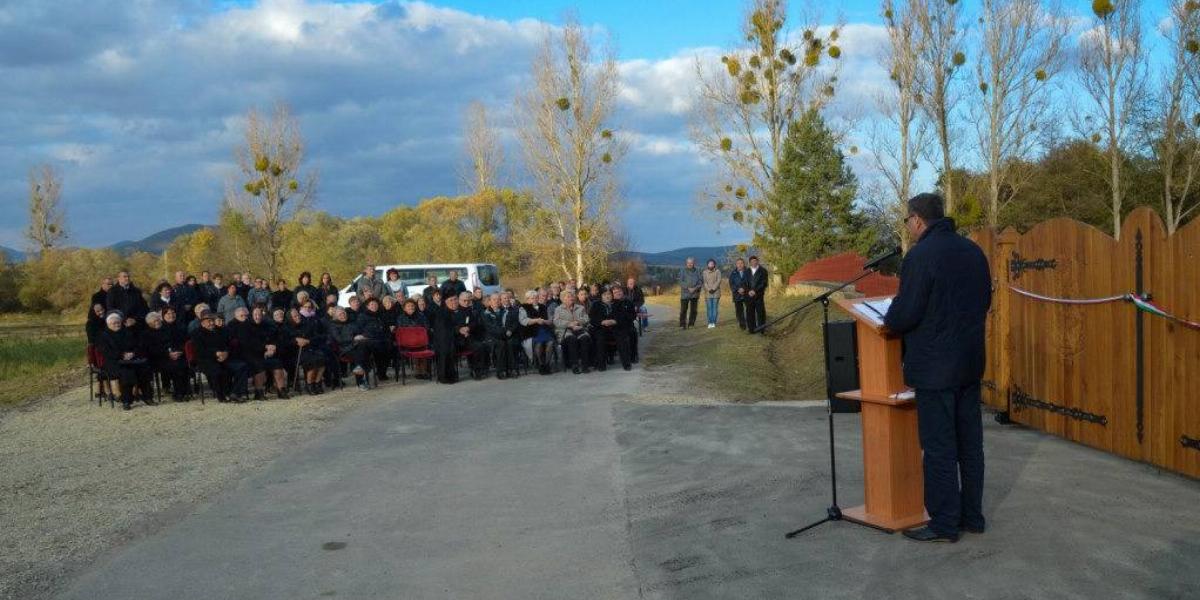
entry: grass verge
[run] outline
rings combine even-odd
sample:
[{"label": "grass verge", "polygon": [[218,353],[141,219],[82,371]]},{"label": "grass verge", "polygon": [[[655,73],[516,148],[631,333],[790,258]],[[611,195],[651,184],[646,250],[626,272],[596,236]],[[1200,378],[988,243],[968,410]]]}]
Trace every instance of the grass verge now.
[{"label": "grass verge", "polygon": [[[825,386],[820,306],[812,306],[776,325],[765,335],[750,335],[738,328],[731,300],[723,296],[719,310],[718,327],[707,330],[704,302],[700,302],[696,328],[679,330],[677,319],[679,306],[677,296],[664,295],[646,299],[668,308],[667,318],[651,325],[659,329],[648,341],[643,353],[645,367],[650,370],[685,369],[690,373],[689,379],[707,395],[734,402],[824,399]],[[779,297],[767,299],[768,319],[792,309],[807,301],[806,297]],[[831,305],[830,320],[848,318],[843,312]]]},{"label": "grass verge", "polygon": [[30,400],[52,395],[66,388],[82,384],[86,367],[84,355],[86,343],[81,326],[68,328],[49,325],[43,328],[29,323],[16,324],[4,323],[0,328],[0,407],[14,406]]}]

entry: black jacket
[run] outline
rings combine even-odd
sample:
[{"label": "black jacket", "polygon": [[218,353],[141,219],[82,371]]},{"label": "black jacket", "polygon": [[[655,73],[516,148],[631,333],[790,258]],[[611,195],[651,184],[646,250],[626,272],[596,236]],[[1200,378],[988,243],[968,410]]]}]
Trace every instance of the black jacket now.
[{"label": "black jacket", "polygon": [[123,359],[125,353],[132,352],[144,358],[144,354],[138,339],[131,329],[123,327],[115,332],[106,328],[100,335],[97,345],[97,350],[104,360],[104,370],[111,373],[115,371]]},{"label": "black jacket", "polygon": [[748,292],[750,288],[750,270],[747,268],[740,271],[734,269],[729,276],[729,284],[731,292],[735,301],[740,301],[746,299],[746,294],[742,293],[738,293],[738,288],[743,289]]},{"label": "black jacket", "polygon": [[884,323],[892,332],[904,335],[903,369],[906,383],[916,389],[942,389],[964,385],[979,381],[984,371],[985,351],[985,322],[991,299],[991,279],[987,258],[975,243],[957,233],[953,219],[945,218],[933,223],[906,255],[901,266],[899,291],[885,317]]},{"label": "black jacket", "polygon": [[617,321],[617,328],[626,331],[631,331],[637,321],[637,307],[627,298],[612,301],[615,311],[615,318]]},{"label": "black jacket", "polygon": [[640,286],[636,285],[632,288],[625,287],[626,294],[624,299],[628,301],[636,308],[641,308],[645,303],[644,291]]},{"label": "black jacket", "polygon": [[119,311],[127,318],[131,318],[141,321],[148,311],[146,302],[141,290],[131,283],[128,288],[123,288],[119,285],[115,285],[108,291],[106,302],[106,309],[110,311],[115,310]]},{"label": "black jacket", "polygon": [[606,304],[598,300],[593,303],[588,312],[590,324],[593,330],[605,327],[600,323],[604,320],[611,319],[617,320],[617,324],[612,328],[619,328],[621,319],[619,318],[617,305],[613,303]]},{"label": "black jacket", "polygon": [[229,339],[226,332],[221,328],[215,328],[210,331],[201,326],[190,335],[194,347],[196,363],[202,367],[208,365],[214,365],[218,363],[216,356],[217,352],[230,352]]},{"label": "black jacket", "polygon": [[756,272],[752,273],[749,267],[746,271],[749,282],[748,291],[753,289],[756,293],[756,299],[761,299],[768,287],[769,283],[769,279],[767,269],[760,264]]},{"label": "black jacket", "polygon": [[419,326],[428,327],[428,319],[426,314],[418,310],[417,309],[411,316],[401,311],[397,317],[396,325],[400,327],[406,327]]},{"label": "black jacket", "polygon": [[498,342],[504,342],[507,338],[507,333],[499,312],[488,309],[482,313],[482,321],[487,337]]},{"label": "black jacket", "polygon": [[450,280],[448,279],[440,285],[440,291],[444,300],[449,294],[457,295],[467,291],[465,284],[462,280]]}]

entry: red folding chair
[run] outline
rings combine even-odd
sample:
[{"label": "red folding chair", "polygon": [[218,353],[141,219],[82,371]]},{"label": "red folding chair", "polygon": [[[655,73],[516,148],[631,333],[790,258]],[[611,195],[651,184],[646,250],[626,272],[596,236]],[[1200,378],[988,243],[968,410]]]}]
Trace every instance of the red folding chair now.
[{"label": "red folding chair", "polygon": [[196,351],[192,340],[187,340],[184,345],[184,355],[192,380],[192,387],[196,392],[202,404],[205,403],[202,381],[196,362]]},{"label": "red folding chair", "polygon": [[[86,357],[88,365],[88,372],[89,402],[93,401],[98,399],[98,405],[102,406],[106,396],[110,401],[110,407],[115,407],[115,402],[114,395],[110,390],[106,392],[104,385],[107,380],[103,374],[104,360],[103,356],[93,344],[87,344],[86,349]],[[94,383],[101,387],[98,395],[93,388]]]},{"label": "red folding chair", "polygon": [[[401,377],[402,385],[406,385],[406,377],[405,362],[411,363],[415,360],[426,360],[432,362],[436,355],[429,347],[428,331],[425,327],[417,326],[408,327],[397,327],[394,331],[394,341],[397,348],[396,359]],[[431,369],[431,378],[434,376]]]}]

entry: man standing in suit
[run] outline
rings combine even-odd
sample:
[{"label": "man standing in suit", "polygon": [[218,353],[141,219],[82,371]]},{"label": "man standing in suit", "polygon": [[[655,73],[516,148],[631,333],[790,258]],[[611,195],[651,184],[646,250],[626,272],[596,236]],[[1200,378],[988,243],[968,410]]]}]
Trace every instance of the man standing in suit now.
[{"label": "man standing in suit", "polygon": [[746,267],[745,260],[739,257],[735,263],[735,268],[731,273],[729,277],[729,283],[736,316],[740,329],[747,330],[746,312],[747,294],[749,290],[749,272]]},{"label": "man standing in suit", "polygon": [[749,274],[749,285],[747,294],[746,312],[747,328],[750,333],[765,333],[756,330],[766,322],[765,301],[765,294],[769,284],[768,273],[766,269],[759,264],[758,256],[752,256],[748,259],[750,263]]},{"label": "man standing in suit", "polygon": [[908,215],[904,221],[911,238],[917,240],[902,261],[899,292],[894,298],[883,322],[890,331],[904,335],[903,369],[905,382],[915,390],[919,439],[923,451],[924,503],[930,518],[928,526],[903,533],[912,540],[931,542],[957,542],[960,532],[983,533],[986,524],[981,509],[984,469],[980,384],[985,362],[985,321],[991,298],[991,279],[987,258],[974,242],[958,234],[953,219],[945,218],[942,197],[927,192],[908,199]]}]

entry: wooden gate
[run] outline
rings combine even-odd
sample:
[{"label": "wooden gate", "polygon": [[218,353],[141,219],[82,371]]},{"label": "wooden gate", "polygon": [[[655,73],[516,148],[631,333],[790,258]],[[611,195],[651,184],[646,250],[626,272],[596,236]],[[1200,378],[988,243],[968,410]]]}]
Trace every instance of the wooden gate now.
[{"label": "wooden gate", "polygon": [[1101,449],[1200,478],[1200,331],[1139,310],[1129,300],[1087,306],[1035,300],[1011,291],[1013,287],[1049,297],[1068,299],[1097,298],[1143,292],[1167,312],[1194,321],[1200,320],[1200,220],[1195,220],[1169,237],[1155,211],[1140,207],[1124,220],[1119,241],[1093,227],[1065,218],[1043,222],[1026,232],[981,230],[971,235],[989,257],[996,291],[988,321],[988,360],[984,384],[984,403],[999,410],[1006,410],[1013,421]]}]

